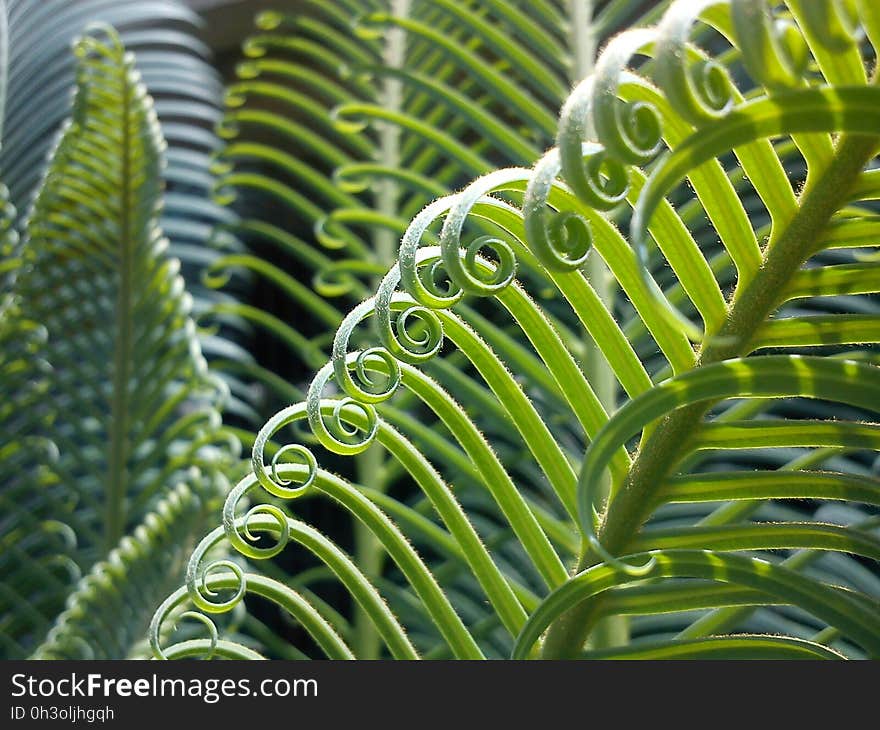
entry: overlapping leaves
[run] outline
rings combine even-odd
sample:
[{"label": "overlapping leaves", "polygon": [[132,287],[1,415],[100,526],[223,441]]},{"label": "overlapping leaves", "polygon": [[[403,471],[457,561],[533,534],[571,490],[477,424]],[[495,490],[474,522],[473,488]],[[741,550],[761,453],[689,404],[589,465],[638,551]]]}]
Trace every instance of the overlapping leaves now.
[{"label": "overlapping leaves", "polygon": [[[773,19],[762,2],[674,2],[655,29],[636,30],[616,37],[563,106],[554,148],[531,169],[502,170],[428,206],[406,228],[395,264],[372,296],[345,317],[333,343],[331,361],[319,370],[303,403],[286,408],[266,423],[254,445],[253,472],[227,498],[223,527],[206,538],[190,562],[188,586],[173,595],[154,619],[156,633],[166,613],[190,599],[205,612],[223,612],[251,591],[287,609],[330,656],[352,656],[347,623],[307,591],[203,561],[208,548],[224,538],[250,559],[273,557],[294,540],[316,557],[369,616],[391,655],[528,656],[546,628],[545,656],[578,656],[600,616],[635,613],[633,648],[601,650],[596,656],[783,655],[877,655],[877,578],[846,554],[876,561],[876,480],[871,474],[877,369],[872,360],[871,257],[857,250],[873,245],[875,176],[877,90],[865,71],[866,43],[877,41],[877,14],[868,3],[788,3],[785,14]],[[354,456],[381,447],[424,493],[430,505],[341,479],[322,469],[306,445],[273,446],[270,438],[301,421],[330,453]],[[278,500],[327,496],[370,530],[396,569],[368,576],[324,536],[283,512]],[[569,330],[572,320],[586,331],[629,403],[609,414],[581,361],[582,348]],[[598,256],[610,270],[635,318],[621,325],[581,269]],[[399,389],[442,422],[431,434],[411,434],[392,420]],[[521,444],[516,463],[495,451],[479,427],[489,413]],[[517,347],[504,351],[484,333],[485,311],[469,307],[474,297],[503,305],[491,315]],[[439,384],[422,366],[456,357],[467,377]],[[580,429],[587,454],[576,453],[551,425],[561,420]],[[693,26],[730,50],[714,60],[692,42]],[[708,222],[724,250],[711,256],[693,235]],[[480,531],[487,519],[506,526],[506,539],[487,545]],[[238,517],[236,504],[261,490],[275,498]],[[535,301],[549,286],[567,302],[568,315]],[[804,188],[796,193],[786,169],[792,157],[807,168]],[[745,100],[732,81],[744,68],[760,87]],[[697,197],[676,209],[675,187],[685,176]],[[461,483],[483,491],[479,505],[457,501]],[[521,490],[511,470],[531,472],[540,490]],[[218,603],[202,591],[213,586],[234,589],[232,599]],[[412,20],[391,20],[417,34],[431,34]],[[606,468],[611,486],[607,506],[600,497]],[[548,397],[537,397],[532,380],[543,377]],[[806,297],[825,314],[804,317]],[[676,275],[663,289],[662,282],[661,261]],[[575,556],[577,576],[568,579],[564,565]],[[275,537],[274,547],[254,541],[257,533]],[[359,107],[337,112],[346,119],[365,112]],[[774,147],[768,139],[782,136],[794,144]],[[494,78],[485,93],[509,88]],[[788,639],[754,635],[767,629]],[[470,419],[462,403],[481,413]]]}]

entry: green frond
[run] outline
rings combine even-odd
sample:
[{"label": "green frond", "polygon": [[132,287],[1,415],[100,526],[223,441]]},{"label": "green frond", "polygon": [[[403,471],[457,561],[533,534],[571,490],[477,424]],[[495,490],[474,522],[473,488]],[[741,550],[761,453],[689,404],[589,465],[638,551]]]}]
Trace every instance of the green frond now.
[{"label": "green frond", "polygon": [[880,656],[880,520],[877,260],[880,130],[876,63],[880,16],[869,0],[720,0],[632,3],[624,1],[303,0],[294,14],[263,12],[225,95],[207,49],[193,35],[199,19],[176,0],[48,2],[0,1],[0,173],[10,190],[0,189],[0,630],[3,657],[309,658],[875,658]]},{"label": "green frond", "polygon": [[[315,4],[303,19],[262,18],[264,34],[250,42],[225,130],[231,141],[220,192],[247,210],[248,198],[289,210],[292,228],[243,219],[242,230],[272,243],[312,271],[330,270],[334,307],[246,257],[233,262],[281,285],[313,317],[337,321],[335,337],[312,331],[302,341],[274,327],[314,376],[301,375],[305,397],[270,417],[253,441],[251,471],[227,497],[223,523],[202,545],[225,543],[275,576],[273,558],[294,543],[359,604],[353,624],[301,589],[274,600],[331,656],[400,656],[405,645],[422,657],[876,657],[880,652],[876,575],[864,580],[860,561],[877,561],[876,411],[880,408],[871,248],[875,231],[876,85],[866,76],[877,29],[875,12],[857,7],[865,35],[829,7],[792,0],[781,13],[756,0],[696,3],[678,0],[656,16],[657,24],[615,35],[592,66],[582,49],[623,18],[622,4],[608,3],[589,33],[568,32],[555,4],[392,3],[391,12],[364,12],[353,37],[345,36],[340,16]],[[222,614],[251,593],[267,598],[265,579],[208,561],[199,549],[189,563],[187,582],[156,615],[151,634],[156,653],[168,655],[160,625],[173,604]],[[354,561],[345,569],[308,522],[312,499],[324,500],[357,520]],[[310,126],[259,106],[269,98],[302,107]],[[231,600],[211,603],[199,589],[213,580],[235,593]],[[247,139],[252,132],[282,139],[283,155]],[[243,516],[237,508],[245,493],[254,504]]]},{"label": "green frond", "polygon": [[[15,308],[42,326],[44,335],[24,362],[24,378],[34,378],[41,362],[51,368],[37,383],[43,390],[37,409],[12,401],[11,417],[29,421],[18,438],[4,447],[24,449],[31,464],[44,464],[53,455],[40,482],[25,486],[3,483],[3,497],[8,503],[5,560],[19,560],[27,585],[9,584],[18,597],[8,620],[22,620],[30,599],[38,601],[48,622],[27,635],[31,646],[53,623],[71,589],[71,580],[34,581],[47,552],[69,573],[103,575],[112,561],[113,585],[87,577],[72,602],[95,600],[94,591],[104,591],[102,602],[123,605],[132,618],[111,633],[94,610],[60,616],[49,640],[53,656],[87,645],[96,656],[118,656],[146,625],[136,614],[151,611],[140,592],[152,590],[157,597],[168,588],[166,582],[148,589],[134,558],[145,560],[166,579],[174,580],[160,563],[181,548],[178,541],[201,524],[181,505],[169,507],[168,486],[183,482],[193,494],[177,501],[199,504],[226,482],[219,469],[231,463],[230,441],[221,431],[217,407],[225,394],[221,381],[208,372],[190,315],[191,297],[185,292],[178,261],[167,256],[168,242],[158,225],[165,145],[155,112],[133,59],[110,26],[97,26],[77,42],[77,88],[72,115],[59,140],[26,223],[21,265],[11,294]],[[159,530],[146,515],[158,513],[164,525]],[[56,550],[59,535],[68,543],[63,551]],[[136,530],[145,519],[149,529],[145,535]],[[136,534],[137,549],[123,541]],[[94,641],[98,629],[107,642]]]},{"label": "green frond", "polygon": [[181,483],[165,495],[143,521],[81,579],[66,600],[65,607],[33,654],[36,659],[92,659],[127,658],[145,633],[152,613],[146,608],[159,603],[178,582],[192,545],[192,535],[215,510],[220,491],[213,494],[209,479],[195,471],[186,477],[189,484]]},{"label": "green frond", "polygon": [[[217,292],[201,284],[201,272],[223,254],[241,247],[230,234],[223,234],[217,229],[235,217],[210,197],[216,179],[211,171],[213,156],[222,143],[213,129],[221,117],[224,92],[222,79],[213,67],[210,49],[199,39],[200,18],[180,0],[123,0],[111,3],[95,0],[72,3],[61,0],[10,0],[4,4],[8,14],[9,39],[5,89],[0,174],[11,190],[11,200],[24,218],[29,211],[42,180],[46,162],[62,126],[70,114],[70,95],[75,83],[75,60],[70,48],[89,23],[102,22],[114,26],[128,50],[137,54],[139,72],[152,99],[167,146],[162,176],[166,184],[159,222],[169,242],[169,254],[181,260],[181,272],[194,299],[194,311],[202,311],[218,299]],[[202,349],[209,361],[224,350],[215,338],[200,337]],[[240,339],[247,334],[239,331],[227,335]]]}]

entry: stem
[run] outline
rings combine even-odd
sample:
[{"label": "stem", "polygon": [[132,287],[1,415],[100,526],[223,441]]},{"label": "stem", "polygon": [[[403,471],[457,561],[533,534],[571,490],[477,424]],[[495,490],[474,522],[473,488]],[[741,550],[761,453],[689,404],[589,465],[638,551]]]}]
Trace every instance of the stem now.
[{"label": "stem", "polygon": [[[749,354],[751,341],[758,329],[778,306],[780,294],[803,262],[816,251],[819,238],[832,216],[846,201],[856,178],[875,154],[880,137],[843,135],[835,154],[818,183],[802,195],[798,211],[778,238],[772,238],[765,249],[762,266],[751,280],[737,286],[726,318],[714,337],[707,338],[695,367]],[[631,469],[609,507],[599,531],[599,538],[606,549],[617,555],[626,554],[628,546],[649,516],[653,493],[672,473],[677,464],[686,454],[712,402],[704,402],[678,409],[665,416],[639,450]],[[543,652],[545,658],[573,657],[579,653],[596,620],[597,610],[602,600],[601,595],[577,606],[559,618],[548,633]],[[602,561],[587,549],[579,560],[578,573]]]},{"label": "stem", "polygon": [[122,157],[120,171],[120,228],[119,257],[120,277],[116,308],[116,338],[114,346],[113,384],[108,454],[108,478],[106,500],[104,544],[106,553],[118,544],[125,530],[125,500],[127,489],[130,445],[129,422],[129,389],[131,376],[132,338],[131,326],[133,262],[134,243],[131,228],[132,208],[131,131],[130,127],[131,105],[131,85],[125,80],[122,91],[122,120],[121,139]]},{"label": "stem", "polygon": [[[371,531],[356,520],[354,530],[354,555],[356,563],[369,578],[379,576],[383,568],[385,553],[380,542]],[[382,645],[381,638],[369,615],[356,606],[354,617],[354,652],[360,659],[376,659],[380,657]],[[359,482],[382,491],[386,488],[383,452],[375,447],[356,457]],[[379,126],[379,163],[391,169],[400,167],[400,127],[387,121]],[[394,25],[388,29],[383,54],[383,65],[393,69],[403,68],[406,54],[406,36],[404,28]],[[398,242],[395,232],[384,227],[376,230],[372,236],[377,262],[389,269],[396,259]],[[376,182],[376,210],[387,217],[397,216],[399,192],[397,183],[392,178],[383,178]],[[382,104],[387,109],[399,111],[403,103],[403,84],[400,78],[388,77],[384,82],[381,98]],[[412,0],[391,0],[391,14],[397,17],[407,17]],[[373,284],[378,287],[380,277]]]},{"label": "stem", "polygon": [[[384,564],[385,552],[381,543],[369,528],[356,519],[354,525],[354,561],[361,571],[372,580],[381,574]],[[382,643],[381,637],[369,614],[357,606],[355,611],[353,625],[353,650],[358,659],[377,659],[381,657]],[[358,482],[384,492],[387,486],[385,475],[383,451],[375,446],[356,456],[357,464]]]},{"label": "stem", "polygon": [[[390,122],[381,122],[379,129],[379,147],[380,163],[390,168],[400,167],[400,127]],[[383,65],[392,69],[402,69],[405,63],[406,47],[406,33],[404,28],[393,24],[388,30],[383,53]],[[376,182],[376,207],[380,213],[393,217],[398,213],[398,184],[392,178],[383,178]],[[388,267],[392,266],[396,258],[397,250],[397,238],[395,232],[381,227],[374,234],[374,244],[378,262]],[[403,84],[402,79],[389,76],[384,80],[381,101],[384,108],[400,112],[403,102]],[[412,0],[391,0],[391,14],[396,17],[407,17]]]},{"label": "stem", "polygon": [[[574,85],[593,72],[597,43],[596,33],[592,22],[593,0],[570,0],[570,46],[572,53],[572,68],[571,80]],[[588,336],[585,342],[584,365],[592,387],[606,412],[610,414],[616,410],[616,379],[602,352]],[[592,255],[588,259],[584,272],[589,283],[608,310],[613,313],[617,283],[600,256]],[[624,645],[629,642],[629,631],[628,618],[624,616],[610,616],[598,623],[591,637],[593,646],[598,649]],[[610,478],[606,478],[597,490],[601,501],[607,499],[611,486]]]}]

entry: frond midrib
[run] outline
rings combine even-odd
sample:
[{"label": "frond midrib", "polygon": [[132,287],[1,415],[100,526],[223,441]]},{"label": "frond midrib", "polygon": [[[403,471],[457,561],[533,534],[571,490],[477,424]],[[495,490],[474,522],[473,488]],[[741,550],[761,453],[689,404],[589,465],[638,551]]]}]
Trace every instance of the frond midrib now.
[{"label": "frond midrib", "polygon": [[[822,233],[834,214],[845,202],[860,173],[876,152],[880,137],[845,135],[840,140],[835,155],[816,185],[805,193],[798,210],[777,240],[766,248],[761,267],[753,278],[735,291],[727,316],[717,332],[707,337],[695,368],[748,354],[752,338],[778,304],[779,294],[815,249]],[[624,554],[649,514],[652,494],[669,476],[688,449],[712,403],[702,402],[676,410],[665,417],[641,447],[626,478],[610,503],[598,534],[603,546],[613,554]],[[586,601],[561,617],[548,634],[543,654],[548,658],[569,656],[582,645],[595,620],[595,608],[600,599]],[[586,570],[601,561],[587,548],[583,551],[575,572]]]},{"label": "frond midrib", "polygon": [[131,86],[129,76],[122,69],[121,120],[121,132],[120,203],[119,282],[116,311],[116,333],[114,345],[114,362],[110,441],[108,445],[108,465],[104,548],[108,553],[119,541],[125,530],[125,500],[127,489],[127,464],[129,456],[129,383],[131,374],[132,336],[131,329],[133,250],[135,244],[131,219],[132,207],[131,114]]}]

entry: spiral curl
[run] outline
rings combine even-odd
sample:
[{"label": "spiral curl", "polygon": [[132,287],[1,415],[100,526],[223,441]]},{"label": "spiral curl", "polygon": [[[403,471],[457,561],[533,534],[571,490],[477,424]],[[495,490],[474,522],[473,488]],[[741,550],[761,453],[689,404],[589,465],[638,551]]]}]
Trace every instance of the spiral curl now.
[{"label": "spiral curl", "polygon": [[208,266],[202,270],[200,277],[202,285],[210,289],[222,289],[226,287],[230,281],[235,271],[225,256],[214,261]]},{"label": "spiral curl", "polygon": [[[247,493],[261,484],[249,476],[242,479],[228,494],[223,509],[223,525],[206,535],[195,548],[187,564],[185,585],[166,599],[155,613],[150,624],[149,637],[154,656],[163,659],[167,658],[167,652],[161,647],[160,636],[163,623],[173,610],[188,598],[200,611],[185,611],[179,618],[192,618],[204,624],[209,630],[209,645],[204,659],[209,659],[216,651],[219,639],[216,623],[205,614],[218,614],[230,612],[241,603],[247,591],[247,582],[244,572],[238,564],[228,559],[220,559],[205,563],[205,558],[224,536],[240,554],[253,559],[268,559],[280,553],[291,539],[288,518],[280,508],[269,504],[256,504],[241,517],[235,518],[236,507]],[[227,578],[231,574],[232,582],[233,596],[224,600],[217,600],[218,592],[208,585],[212,575],[216,574],[223,569]],[[266,518],[277,527],[278,536],[273,546],[260,548],[253,544],[259,539],[252,529],[253,522],[260,522],[260,533],[275,532],[266,523]],[[307,479],[310,468],[306,464]]]},{"label": "spiral curl", "polygon": [[[265,448],[272,436],[286,426],[306,418],[306,404],[300,403],[284,409],[273,416],[258,432],[252,448],[251,464],[254,475],[265,491],[281,499],[295,499],[311,487],[317,474],[318,467],[316,459],[309,449],[299,444],[289,444],[278,450],[272,460],[268,469],[265,463]],[[295,483],[291,479],[282,478],[278,473],[278,466],[282,457],[292,456],[305,467],[306,472],[302,480]]]},{"label": "spiral curl", "polygon": [[332,214],[316,219],[313,225],[313,233],[317,241],[325,248],[329,250],[343,250],[348,246],[348,242],[345,238],[345,228],[343,224],[335,219]]},{"label": "spiral curl", "polygon": [[561,163],[558,149],[552,148],[536,164],[528,183],[524,197],[522,210],[526,235],[529,247],[547,269],[553,270],[570,271],[578,269],[584,265],[592,249],[593,235],[588,222],[583,216],[572,211],[550,209],[548,205],[551,190],[558,184],[557,177],[561,170]]},{"label": "spiral curl", "polygon": [[[498,236],[488,235],[479,236],[463,246],[461,239],[465,223],[476,205],[493,192],[510,187],[512,183],[528,178],[530,171],[524,168],[506,168],[488,174],[473,181],[457,195],[446,217],[440,235],[440,244],[444,266],[451,280],[464,292],[478,296],[491,296],[500,292],[512,282],[516,274],[517,260],[509,243]],[[476,257],[484,250],[492,251],[496,260],[494,270],[487,271],[476,266]]]},{"label": "spiral curl", "polygon": [[642,101],[629,102],[620,98],[619,89],[623,75],[633,57],[642,52],[646,46],[655,40],[656,33],[655,29],[634,29],[620,34],[610,41],[597,61],[592,77],[592,83],[587,89],[589,93],[588,111],[597,141],[603,146],[610,157],[624,164],[642,165],[650,161],[660,151],[662,144],[662,127],[660,113],[651,105]]},{"label": "spiral curl", "polygon": [[795,25],[791,21],[772,18],[764,0],[741,0],[731,5],[731,14],[737,45],[741,49],[743,64],[751,77],[770,91],[780,91],[801,85],[803,74],[806,69],[809,56],[807,46]]},{"label": "spiral curl", "polygon": [[[353,455],[364,452],[374,440],[378,430],[378,416],[372,404],[347,397],[340,400],[330,400],[323,398],[323,392],[334,374],[334,365],[332,361],[319,370],[309,387],[306,400],[306,414],[311,430],[322,446],[335,453],[342,455]],[[346,358],[346,364],[356,362],[358,355],[351,355]],[[359,426],[353,424],[360,420]],[[360,419],[354,414],[360,413]]]},{"label": "spiral curl", "polygon": [[312,285],[316,293],[325,298],[337,298],[353,293],[359,286],[359,277],[382,276],[387,268],[378,264],[356,259],[344,259],[339,261],[335,261],[324,266],[316,272],[312,279]]},{"label": "spiral curl", "polygon": [[[262,560],[271,558],[283,551],[290,539],[290,530],[287,516],[279,507],[269,504],[255,504],[241,517],[236,517],[237,506],[243,497],[257,486],[251,479],[245,478],[239,482],[227,496],[223,508],[223,532],[231,545],[237,552],[251,559]],[[252,530],[253,523],[260,517],[268,517],[278,528],[278,536],[274,544],[268,547],[258,547],[254,544],[259,538]],[[261,527],[260,533],[268,532],[265,527]]]},{"label": "spiral curl", "polygon": [[[405,290],[420,304],[430,309],[450,308],[460,301],[464,294],[463,290],[439,267],[431,268],[429,277],[425,277],[424,268],[420,266],[418,251],[423,245],[423,239],[432,223],[448,212],[455,202],[457,195],[450,195],[438,199],[427,205],[410,223],[401,240],[396,267]],[[440,281],[442,275],[446,275],[446,286],[444,291]]]},{"label": "spiral curl", "polygon": [[[423,361],[431,358],[438,352],[443,341],[443,330],[439,319],[435,313],[419,305],[411,305],[400,311],[396,320],[394,328],[395,340],[403,345],[403,350],[409,358]],[[410,329],[415,321],[423,326],[423,335],[414,334]]]},{"label": "spiral curl", "polygon": [[[442,325],[436,313],[424,305],[409,303],[394,317],[395,305],[404,299],[396,289],[401,280],[400,267],[395,264],[380,282],[375,299],[374,310],[378,334],[383,345],[397,360],[415,365],[425,362],[437,354],[442,346],[444,337]],[[421,335],[412,333],[409,326],[414,322],[420,323],[423,329]],[[422,266],[425,258],[421,251],[416,256],[416,267]],[[431,259],[428,268],[433,269],[440,259],[436,257]]]},{"label": "spiral curl", "polygon": [[330,118],[336,131],[342,134],[353,135],[361,134],[368,126],[368,121],[363,112],[356,104],[343,104],[334,108],[330,113]]},{"label": "spiral curl", "polygon": [[[653,54],[652,75],[677,113],[692,124],[698,125],[728,114],[736,97],[733,84],[723,66],[705,56],[689,43],[691,27],[705,8],[720,4],[722,0],[702,0],[695,3],[678,3],[671,6],[658,27],[626,31],[613,39],[599,57],[594,74],[580,83],[565,102],[561,113],[557,143],[563,176],[576,195],[592,208],[608,210],[624,200],[629,192],[629,166],[646,164],[657,156],[663,145],[663,117],[655,103],[641,99],[627,101],[621,98],[621,84],[633,82],[654,90],[647,80],[630,72],[628,68],[635,56]],[[638,236],[631,239],[644,289],[653,297],[661,315],[675,328],[697,343],[703,339],[702,328],[691,321],[668,302],[651,277],[646,236]],[[552,163],[541,161],[550,168]]]},{"label": "spiral curl", "polygon": [[[548,270],[572,271],[584,265],[594,242],[588,219],[573,210],[566,210],[560,193],[572,193],[591,210],[608,211],[623,203],[630,191],[629,167],[650,163],[663,149],[663,105],[642,98],[632,101],[622,98],[621,85],[635,83],[655,92],[649,81],[628,70],[636,55],[653,55],[650,75],[675,113],[696,128],[728,115],[741,97],[725,66],[696,47],[691,39],[695,23],[702,22],[734,35],[746,70],[771,93],[800,84],[809,58],[809,48],[793,22],[773,19],[764,0],[700,0],[672,3],[656,28],[631,30],[614,38],[599,57],[594,74],[579,83],[562,106],[556,143],[530,170],[512,167],[478,178],[460,192],[432,201],[412,221],[401,239],[398,261],[383,278],[374,297],[363,301],[346,317],[335,335],[330,362],[320,369],[310,384],[306,401],[278,412],[259,432],[252,453],[254,476],[265,491],[284,499],[296,498],[313,485],[319,467],[308,448],[294,443],[280,448],[267,468],[263,454],[269,438],[285,426],[306,419],[321,446],[341,455],[355,455],[370,447],[380,426],[374,405],[391,397],[401,383],[401,362],[420,365],[438,353],[443,343],[442,321],[435,310],[452,308],[467,294],[496,297],[514,280],[518,264],[512,243],[499,236],[479,236],[466,244],[461,241],[468,218],[480,215],[479,205],[511,206],[491,194],[503,190],[525,190],[522,212],[528,247]],[[236,551],[261,560],[281,553],[290,538],[290,527],[282,509],[261,503],[236,518],[237,504],[255,484],[243,479],[224,503],[223,531]],[[200,568],[210,536],[201,542],[188,566],[186,591],[195,605],[210,614],[229,610],[242,599],[246,588],[242,570],[229,560],[219,560]],[[595,483],[582,484],[578,518],[585,543],[601,559],[633,576],[645,576],[656,566],[653,557],[635,566],[610,553],[598,540]],[[667,301],[648,272],[647,242],[648,218],[635,209],[631,239],[640,273],[664,315],[695,341],[703,332]],[[803,18],[808,33],[825,40],[852,43],[847,2],[811,3]],[[315,236],[327,248],[343,248],[344,221],[331,215],[315,222]],[[373,314],[381,344],[349,353],[354,328]],[[367,123],[357,105],[343,106],[333,111],[334,124],[343,132],[360,131]],[[220,601],[209,587],[209,575],[225,567],[238,582],[233,598]],[[880,37],[880,15],[867,0],[857,0],[871,38]],[[276,532],[267,519],[279,528],[275,544],[258,548],[251,526],[259,521],[259,532]],[[338,179],[353,193],[365,189],[355,165]],[[279,460],[292,457],[299,465],[297,481],[280,476]],[[324,395],[333,378],[346,396],[335,400]],[[216,628],[207,616],[187,611],[212,627],[211,652],[217,646]],[[370,16],[361,32],[368,33],[370,23],[382,24],[386,16]],[[445,216],[436,246],[431,227]]]},{"label": "spiral curl", "polygon": [[611,157],[602,145],[584,145],[592,135],[588,123],[591,114],[593,77],[588,77],[577,86],[562,107],[556,143],[559,153],[563,177],[571,189],[584,204],[598,210],[610,210],[623,201],[629,191],[629,181],[626,166],[621,162]]},{"label": "spiral curl", "polygon": [[[189,561],[186,574],[186,585],[188,594],[193,604],[203,611],[210,613],[224,613],[233,609],[244,597],[246,590],[246,582],[241,567],[232,561],[227,559],[216,560],[201,566],[205,551],[197,547]],[[232,574],[235,580],[235,587],[232,597],[224,600],[217,600],[218,592],[209,587],[208,580],[212,574],[218,573],[222,569],[226,569]]]},{"label": "spiral curl", "polygon": [[[344,318],[335,335],[331,353],[331,362],[336,380],[343,392],[353,400],[363,403],[378,403],[389,399],[399,386],[401,377],[398,361],[386,348],[374,346],[354,353],[348,353],[350,340],[358,324],[372,315],[375,309],[374,304],[375,300],[371,298],[359,304]],[[370,363],[376,364],[381,363],[381,368],[369,367]],[[377,379],[376,372],[385,373]],[[352,377],[352,371],[358,378]]]},{"label": "spiral curl", "polygon": [[725,67],[714,59],[708,57],[691,44],[690,38],[693,26],[708,9],[724,4],[718,0],[699,0],[686,4],[672,4],[655,31],[654,61],[651,75],[678,115],[697,127],[726,115],[733,107],[735,100],[735,87]]},{"label": "spiral curl", "polygon": [[313,483],[317,469],[317,463],[311,451],[301,444],[285,444],[274,453],[271,462],[271,472],[274,484],[282,484],[286,487],[291,484],[291,480],[281,477],[278,472],[279,465],[283,463],[290,465],[291,461],[282,459],[292,454],[298,462],[303,463],[307,470],[307,474],[304,480],[295,487],[284,492],[287,499],[295,498],[307,490]]},{"label": "spiral curl", "polygon": [[[152,617],[148,631],[148,639],[153,655],[156,659],[165,660],[169,658],[161,643],[162,628],[166,620],[170,615],[187,597],[187,587],[183,586],[174,592],[161,604]],[[191,610],[181,612],[171,627],[175,630],[180,620],[191,618],[201,623],[208,629],[209,643],[203,658],[210,659],[214,656],[219,640],[219,632],[215,623],[211,618],[203,613]]]}]

